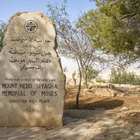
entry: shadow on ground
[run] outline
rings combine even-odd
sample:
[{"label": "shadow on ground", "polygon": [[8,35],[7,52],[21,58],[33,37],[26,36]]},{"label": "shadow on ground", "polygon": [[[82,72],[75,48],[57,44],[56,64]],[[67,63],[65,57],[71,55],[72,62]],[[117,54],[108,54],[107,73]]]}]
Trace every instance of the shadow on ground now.
[{"label": "shadow on ground", "polygon": [[[90,120],[82,119],[73,123],[69,124],[66,125],[62,128],[51,130],[47,130],[44,128],[0,128],[0,140],[122,140],[120,139],[127,140],[139,140],[140,136],[140,131],[139,133],[140,127],[140,122],[138,118],[140,117],[140,110],[138,111],[132,111],[129,110],[125,111],[117,110],[110,111],[112,110],[108,110],[104,112],[103,111],[87,110],[88,111],[82,110],[69,110],[72,111],[68,114],[74,114],[73,118],[74,117],[78,117],[77,115],[81,116],[79,115],[86,113],[85,117],[82,118],[89,118],[86,116],[90,115],[89,117],[93,117]],[[91,114],[87,113],[92,112]],[[65,114],[67,110],[66,109]]]},{"label": "shadow on ground", "polygon": [[114,108],[119,107],[123,105],[124,101],[122,100],[110,98],[106,98],[106,99],[101,100],[93,102],[94,103],[88,103],[88,104],[83,106],[84,108],[89,109],[104,108],[108,110],[112,109],[116,109]]},{"label": "shadow on ground", "polygon": [[[93,98],[95,97],[89,97],[91,98],[84,99],[80,99],[79,103],[80,105],[80,109],[96,110],[96,109],[100,108],[108,110],[118,108],[116,107],[121,107],[124,103],[124,101],[119,99],[107,98],[106,98],[96,101],[93,102]],[[67,103],[66,104],[65,108],[68,109],[74,109],[75,105],[75,102],[76,101],[72,100]]]}]

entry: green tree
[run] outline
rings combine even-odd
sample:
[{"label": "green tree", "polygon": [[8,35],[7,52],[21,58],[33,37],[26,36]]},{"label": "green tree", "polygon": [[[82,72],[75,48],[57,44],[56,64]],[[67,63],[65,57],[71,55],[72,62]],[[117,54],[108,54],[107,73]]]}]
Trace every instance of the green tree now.
[{"label": "green tree", "polygon": [[85,80],[84,81],[85,86],[87,89],[88,86],[87,82],[88,84],[88,80],[89,81],[96,78],[100,72],[99,70],[95,69],[91,66],[87,67],[84,68],[83,76]]},{"label": "green tree", "polygon": [[83,29],[85,29],[84,30],[91,40],[94,46],[107,52],[107,53],[111,53],[116,55],[121,54],[126,54],[133,57],[139,57],[140,55],[140,0],[96,0],[97,8],[96,10],[91,10],[80,18],[78,23],[77,25]]},{"label": "green tree", "polygon": [[82,76],[87,74],[83,72],[85,72],[85,68],[89,67],[94,64],[95,61],[97,65],[98,62],[104,61],[104,58],[101,58],[101,53],[97,53],[96,49],[91,46],[91,43],[89,39],[85,33],[80,29],[77,28],[70,19],[70,17],[68,13],[67,12],[66,7],[67,1],[63,1],[65,2],[60,5],[56,5],[48,4],[47,9],[48,7],[47,14],[54,22],[56,26],[58,43],[59,47],[58,48],[58,52],[64,56],[68,58],[72,59],[77,63],[79,76],[80,79],[78,84],[76,100],[76,108],[79,108],[79,98],[81,90],[81,82],[83,78],[85,81],[85,77]]}]

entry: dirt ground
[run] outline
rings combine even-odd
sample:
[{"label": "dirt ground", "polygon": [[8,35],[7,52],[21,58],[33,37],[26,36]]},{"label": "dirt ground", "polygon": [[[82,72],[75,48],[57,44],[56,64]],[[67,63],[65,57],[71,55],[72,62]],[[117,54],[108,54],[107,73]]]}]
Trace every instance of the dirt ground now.
[{"label": "dirt ground", "polygon": [[[115,109],[119,109],[123,107],[125,107],[131,109],[140,109],[140,96],[123,96],[107,97],[101,97],[95,96],[95,95],[91,93],[88,93],[84,95],[81,94],[79,100],[79,105],[80,109],[84,109],[93,110],[99,108],[104,108],[106,110]],[[65,109],[74,109],[75,107],[76,93],[76,89],[71,87],[72,88],[67,88],[67,94],[65,98]]]},{"label": "dirt ground", "polygon": [[[129,109],[140,109],[140,96],[136,97],[124,97],[118,96],[109,98],[107,97],[97,97],[93,95],[87,95],[83,96],[80,96],[79,100],[80,108],[81,109],[86,109],[93,110],[99,108],[103,108],[107,110],[114,109],[119,109],[123,107],[127,107]],[[70,97],[65,99],[65,109],[74,109],[75,105],[75,99],[77,98],[73,97]]]},{"label": "dirt ground", "polygon": [[[105,97],[98,97],[91,93],[88,93],[84,95],[81,95],[79,99],[79,104],[81,112],[77,110],[76,110],[74,114],[75,102],[75,93],[73,88],[73,91],[69,90],[68,89],[67,95],[65,99],[65,109],[72,109],[72,113],[67,113],[69,114],[66,116],[71,116],[77,118],[86,118],[87,122],[89,122],[92,124],[88,127],[92,128],[91,135],[90,133],[91,139],[92,140],[107,140],[105,139],[112,140],[140,140],[140,96],[135,95],[131,96],[125,96]],[[95,133],[97,134],[93,136],[93,132],[98,131],[99,129],[99,132]],[[93,114],[91,113],[93,110]],[[95,113],[98,112],[97,114]]]}]

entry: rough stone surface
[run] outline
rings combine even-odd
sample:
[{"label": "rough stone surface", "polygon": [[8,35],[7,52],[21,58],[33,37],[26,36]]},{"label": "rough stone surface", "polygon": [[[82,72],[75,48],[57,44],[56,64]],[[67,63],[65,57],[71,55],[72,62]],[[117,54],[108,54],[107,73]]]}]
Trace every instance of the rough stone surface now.
[{"label": "rough stone surface", "polygon": [[114,90],[106,88],[98,88],[96,89],[94,94],[101,97],[107,96],[105,97],[112,97],[116,96],[116,92],[115,94]]},{"label": "rough stone surface", "polygon": [[42,14],[35,12],[29,12],[25,13],[18,13],[12,17],[8,26],[6,32],[4,36],[4,46],[0,55],[0,126],[43,126],[49,128],[62,126],[62,121],[64,102],[64,96],[65,92],[64,87],[64,77],[60,63],[60,59],[57,54],[56,49],[57,45],[56,38],[56,32],[52,21]]}]

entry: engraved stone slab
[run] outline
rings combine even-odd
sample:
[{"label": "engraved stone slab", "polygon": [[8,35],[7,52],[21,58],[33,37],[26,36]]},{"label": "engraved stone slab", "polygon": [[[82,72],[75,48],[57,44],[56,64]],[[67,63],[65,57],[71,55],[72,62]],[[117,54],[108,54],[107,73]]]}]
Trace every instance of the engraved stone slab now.
[{"label": "engraved stone slab", "polygon": [[53,24],[51,20],[42,14],[35,12],[28,12],[26,13],[18,13],[12,17],[8,26],[5,33],[4,38],[3,44],[4,46],[0,55],[0,126],[43,126],[49,128],[58,127],[62,126],[62,121],[64,102],[64,96],[65,92],[64,87],[64,77],[60,63],[60,59],[57,54],[56,49],[57,45],[56,38],[56,32]]}]

